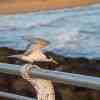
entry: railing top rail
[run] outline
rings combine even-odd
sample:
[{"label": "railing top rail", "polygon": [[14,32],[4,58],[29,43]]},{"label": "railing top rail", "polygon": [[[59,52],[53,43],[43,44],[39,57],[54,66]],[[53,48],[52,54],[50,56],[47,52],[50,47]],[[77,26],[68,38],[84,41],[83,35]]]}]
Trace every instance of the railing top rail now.
[{"label": "railing top rail", "polygon": [[[38,69],[34,68],[32,71],[33,78],[34,77],[35,77],[47,79],[51,80],[55,82],[66,84],[73,85],[81,87],[84,87],[92,89],[100,90],[100,78],[96,77],[89,76],[77,74],[69,73],[65,72],[67,73],[64,72],[54,71],[42,69]],[[5,73],[11,74],[14,75],[20,75],[20,67],[21,67],[20,65],[6,64],[0,63],[0,72]]]},{"label": "railing top rail", "polygon": [[37,99],[33,98],[22,96],[10,93],[0,91],[0,97],[4,97],[9,99],[20,100],[35,100]]}]

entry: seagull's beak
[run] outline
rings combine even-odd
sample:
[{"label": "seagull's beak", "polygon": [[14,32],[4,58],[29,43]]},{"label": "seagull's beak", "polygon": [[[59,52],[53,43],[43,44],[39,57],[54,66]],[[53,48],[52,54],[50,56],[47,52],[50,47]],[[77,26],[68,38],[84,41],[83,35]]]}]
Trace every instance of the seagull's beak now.
[{"label": "seagull's beak", "polygon": [[58,61],[57,61],[53,59],[52,62],[55,64],[59,64]]}]

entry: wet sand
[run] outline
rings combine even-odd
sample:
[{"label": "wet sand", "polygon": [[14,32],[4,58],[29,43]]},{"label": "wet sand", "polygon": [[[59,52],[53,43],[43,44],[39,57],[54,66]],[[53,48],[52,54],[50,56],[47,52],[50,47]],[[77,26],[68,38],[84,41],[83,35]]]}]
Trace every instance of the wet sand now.
[{"label": "wet sand", "polygon": [[46,10],[55,9],[59,9],[67,7],[69,7],[82,6],[96,3],[100,3],[100,0],[3,0],[1,1],[0,2],[0,14],[16,13],[21,12],[19,13],[24,12],[35,11]]}]

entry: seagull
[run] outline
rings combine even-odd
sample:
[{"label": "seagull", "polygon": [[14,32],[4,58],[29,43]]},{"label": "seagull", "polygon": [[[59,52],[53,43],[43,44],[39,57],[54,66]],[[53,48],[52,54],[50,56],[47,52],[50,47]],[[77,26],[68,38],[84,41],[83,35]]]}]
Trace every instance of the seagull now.
[{"label": "seagull", "polygon": [[27,41],[30,41],[30,44],[28,45],[26,51],[25,50],[24,54],[12,55],[7,57],[14,58],[30,63],[31,64],[33,64],[35,62],[43,62],[41,61],[46,62],[54,62],[52,63],[57,64],[59,63],[52,58],[53,57],[48,58],[43,52],[41,49],[46,48],[44,47],[48,46],[49,42],[46,40],[40,38],[36,38],[32,41],[31,39],[31,41],[29,40]]}]

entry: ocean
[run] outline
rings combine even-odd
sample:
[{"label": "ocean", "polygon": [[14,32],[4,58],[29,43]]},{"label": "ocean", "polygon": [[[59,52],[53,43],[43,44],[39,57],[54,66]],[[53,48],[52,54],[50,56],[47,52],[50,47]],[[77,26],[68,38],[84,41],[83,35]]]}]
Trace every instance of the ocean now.
[{"label": "ocean", "polygon": [[51,51],[57,54],[64,55],[62,56],[69,57],[85,57],[90,59],[92,58],[99,59],[100,57],[100,4],[96,4],[94,5],[81,7],[71,8],[67,8],[56,10],[43,11],[24,13],[8,15],[0,15],[0,47],[7,47],[16,49],[21,50],[25,49],[28,44],[28,41],[25,40],[21,37],[29,37],[34,38],[38,37],[43,38],[51,42],[50,43],[44,50],[45,51]]}]

